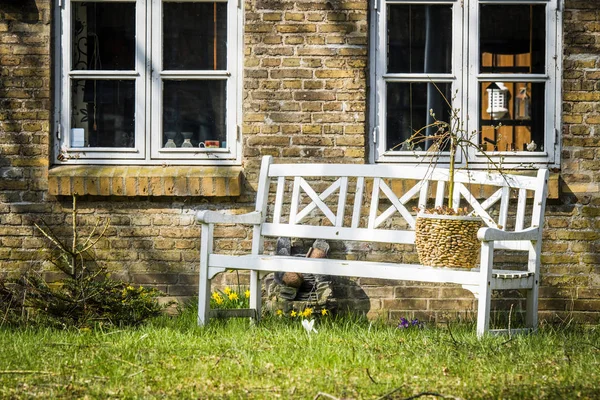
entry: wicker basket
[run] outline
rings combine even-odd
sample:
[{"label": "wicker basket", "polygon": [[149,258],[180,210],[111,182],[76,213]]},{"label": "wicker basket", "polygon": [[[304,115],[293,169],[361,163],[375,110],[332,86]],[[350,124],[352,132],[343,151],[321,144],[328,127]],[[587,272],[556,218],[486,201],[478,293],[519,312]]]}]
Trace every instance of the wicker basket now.
[{"label": "wicker basket", "polygon": [[477,238],[477,231],[482,225],[481,219],[476,217],[449,215],[433,215],[419,213],[416,220],[416,238],[415,242],[420,264],[432,266],[474,268],[479,258],[480,243]]}]

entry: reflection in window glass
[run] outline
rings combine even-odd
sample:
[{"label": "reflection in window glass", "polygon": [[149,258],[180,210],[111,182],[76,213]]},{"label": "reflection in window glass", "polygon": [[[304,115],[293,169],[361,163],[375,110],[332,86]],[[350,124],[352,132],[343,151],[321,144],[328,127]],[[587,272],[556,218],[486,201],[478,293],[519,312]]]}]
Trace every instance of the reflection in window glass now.
[{"label": "reflection in window glass", "polygon": [[402,83],[393,82],[387,83],[386,124],[387,150],[399,151],[426,150],[433,144],[426,137],[435,134],[435,128],[424,129],[414,148],[402,143],[412,135],[434,121],[429,110],[433,110],[437,120],[449,122],[450,110],[444,98],[451,99],[451,83],[428,83],[424,82],[410,83]]},{"label": "reflection in window glass", "polygon": [[168,70],[226,70],[227,27],[227,3],[223,2],[205,3],[207,2],[186,3],[164,2],[163,7],[163,69]]},{"label": "reflection in window glass", "polygon": [[226,81],[222,80],[164,80],[163,85],[163,147],[203,147],[206,141],[212,142],[219,141],[217,147],[223,146],[226,139],[225,120],[226,114],[225,110],[226,102]]},{"label": "reflection in window glass", "polygon": [[480,41],[481,73],[545,73],[545,44],[546,18],[544,5],[507,5],[485,4],[480,6]]},{"label": "reflection in window glass", "polygon": [[88,79],[86,80],[73,80],[71,87],[72,114],[71,133],[79,138],[77,147],[134,147],[135,143],[134,137],[135,82],[131,80],[102,80]]},{"label": "reflection in window glass", "polygon": [[72,2],[72,69],[77,70],[135,70],[135,3],[124,3]]},{"label": "reflection in window glass", "polygon": [[388,61],[387,72],[392,73],[451,73],[452,43],[452,5],[389,5],[388,10],[389,19],[387,24],[388,44]]},{"label": "reflection in window glass", "polygon": [[[481,148],[485,151],[544,151],[545,83],[517,82],[480,82],[480,124],[479,141]],[[504,106],[500,113],[495,106],[497,96],[504,96]]]}]

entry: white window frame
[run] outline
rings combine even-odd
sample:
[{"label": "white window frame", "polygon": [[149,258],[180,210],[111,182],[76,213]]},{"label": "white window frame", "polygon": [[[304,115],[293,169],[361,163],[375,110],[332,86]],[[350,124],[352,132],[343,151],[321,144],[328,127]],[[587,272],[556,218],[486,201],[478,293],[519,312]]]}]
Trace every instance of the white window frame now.
[{"label": "white window frame", "polygon": [[[178,165],[241,165],[242,77],[243,33],[243,2],[236,0],[92,0],[101,3],[121,2],[136,3],[136,41],[135,71],[105,71],[71,70],[71,20],[72,4],[88,0],[57,0],[56,24],[57,44],[55,52],[56,70],[55,120],[56,124],[54,146],[54,164]],[[227,70],[170,71],[162,70],[162,2],[188,2],[227,3]],[[162,82],[167,79],[220,79],[226,81],[226,134],[227,148],[182,148],[168,149],[162,148]],[[135,148],[71,147],[71,83],[72,79],[120,79],[135,80]]]},{"label": "white window frame", "polygon": [[[486,81],[521,82],[546,82],[545,137],[544,151],[529,152],[525,151],[486,152],[487,156],[472,148],[468,149],[466,159],[457,153],[457,162],[464,164],[468,162],[471,168],[489,168],[489,155],[493,160],[511,168],[552,167],[560,167],[561,86],[562,66],[561,58],[562,42],[562,13],[560,0],[375,0],[372,4],[370,26],[371,38],[370,45],[372,49],[370,59],[371,68],[370,119],[370,161],[377,163],[402,163],[417,164],[426,161],[429,156],[424,152],[400,151],[386,151],[386,82],[452,82],[452,93],[458,93],[452,106],[459,109],[466,132],[478,131],[479,83]],[[546,5],[546,70],[544,74],[479,74],[479,4],[501,4],[505,5],[540,4]],[[452,40],[453,56],[452,74],[386,74],[386,64],[387,34],[386,30],[387,8],[389,4],[412,4],[421,5],[438,4],[453,6]],[[439,162],[446,163],[450,160],[447,152],[440,157]]]}]

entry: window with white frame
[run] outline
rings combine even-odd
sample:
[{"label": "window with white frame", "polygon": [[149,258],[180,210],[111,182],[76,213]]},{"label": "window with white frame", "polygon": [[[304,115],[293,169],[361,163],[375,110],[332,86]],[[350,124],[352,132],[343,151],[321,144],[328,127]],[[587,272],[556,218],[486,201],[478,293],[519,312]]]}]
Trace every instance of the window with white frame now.
[{"label": "window with white frame", "polygon": [[[561,13],[559,0],[375,0],[372,5],[371,36],[371,92],[372,160],[376,162],[414,162],[427,158],[434,128],[422,129],[436,120],[449,122],[451,111],[447,101],[458,111],[465,133],[476,146],[457,156],[461,162],[469,162],[471,166],[488,164],[490,156],[511,166],[559,166],[560,101]],[[406,140],[420,130],[418,145]]]},{"label": "window with white frame", "polygon": [[61,39],[57,54],[59,64],[56,117],[57,125],[56,163],[121,164],[235,164],[240,162],[239,126],[241,118],[241,61],[242,9],[239,0],[86,0],[61,0],[58,29]]}]

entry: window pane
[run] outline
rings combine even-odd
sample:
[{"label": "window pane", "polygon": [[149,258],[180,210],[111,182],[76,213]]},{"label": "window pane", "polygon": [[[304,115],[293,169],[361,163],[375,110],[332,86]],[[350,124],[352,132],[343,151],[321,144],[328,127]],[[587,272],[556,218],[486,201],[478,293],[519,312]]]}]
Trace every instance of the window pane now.
[{"label": "window pane", "polygon": [[220,2],[216,3],[185,3],[163,2],[163,69],[168,70],[226,70],[227,27],[227,3]]},{"label": "window pane", "polygon": [[135,70],[135,3],[122,3],[72,2],[72,69],[77,70]]},{"label": "window pane", "polygon": [[165,80],[163,84],[163,138],[162,143],[163,147],[225,147],[226,135],[225,113],[226,99],[226,81],[222,80]]},{"label": "window pane", "polygon": [[482,100],[480,104],[480,133],[479,142],[483,151],[543,151],[545,146],[544,135],[545,83],[517,82],[481,82],[480,87],[480,96]]},{"label": "window pane", "polygon": [[546,21],[544,5],[490,5],[486,4],[480,6],[480,72],[485,73],[545,73],[545,30]]},{"label": "window pane", "polygon": [[452,57],[452,5],[389,5],[387,26],[388,42],[387,56],[388,62],[387,70],[391,73],[450,73]]},{"label": "window pane", "polygon": [[[134,121],[135,95],[135,80],[100,80],[88,79],[86,80],[73,80],[71,87],[72,117],[71,124],[72,147],[135,147],[135,125]],[[72,138],[76,138],[75,143]]]},{"label": "window pane", "polygon": [[436,128],[423,129],[422,134],[413,140],[414,148],[403,143],[415,133],[434,121],[429,111],[432,110],[437,120],[449,122],[450,110],[446,101],[451,99],[451,83],[396,83],[387,83],[387,126],[386,130],[387,150],[400,151],[404,150],[411,151],[427,150],[432,144],[427,137],[435,134]]}]

